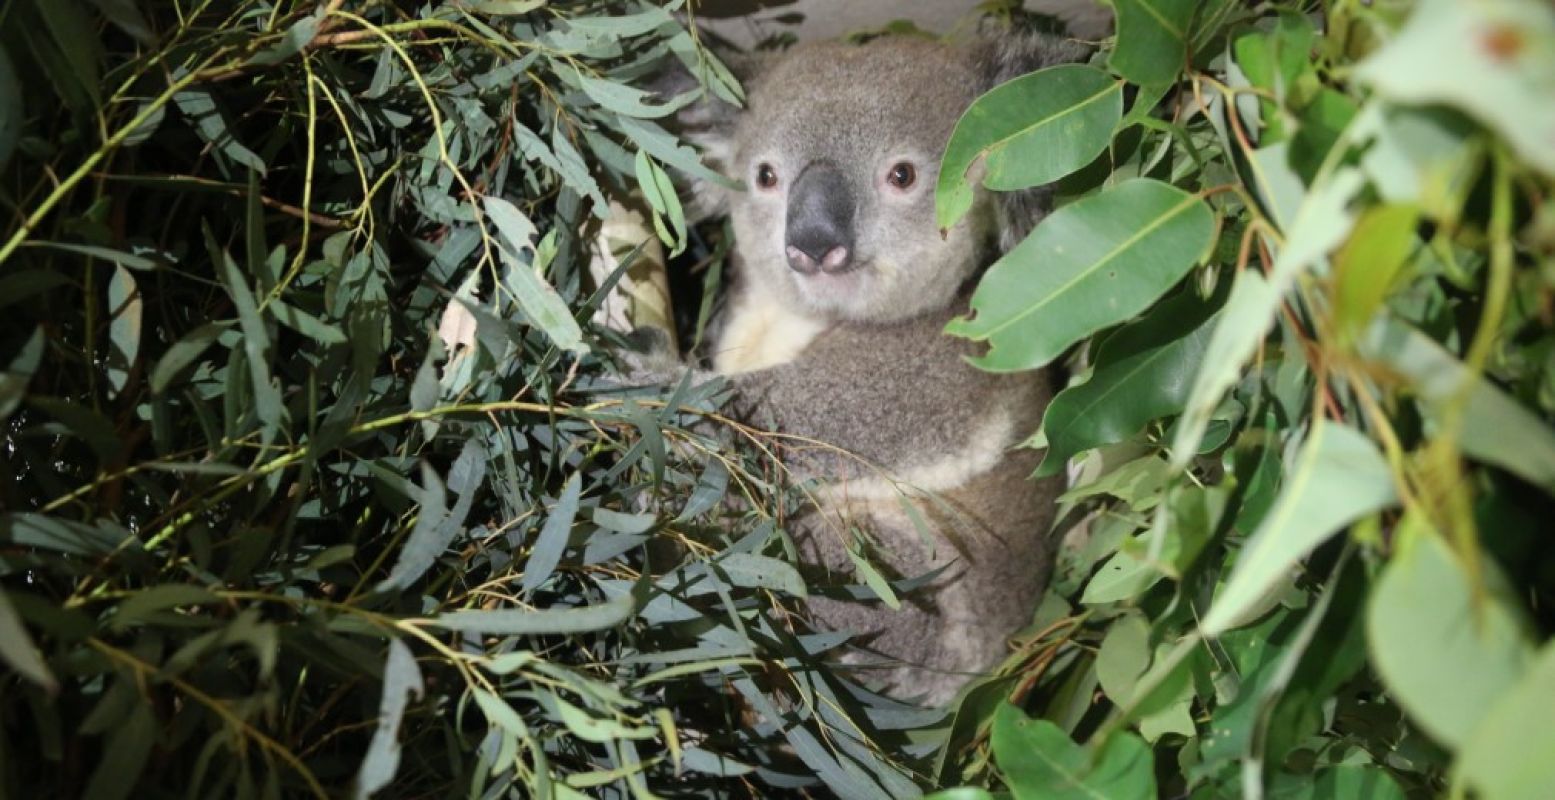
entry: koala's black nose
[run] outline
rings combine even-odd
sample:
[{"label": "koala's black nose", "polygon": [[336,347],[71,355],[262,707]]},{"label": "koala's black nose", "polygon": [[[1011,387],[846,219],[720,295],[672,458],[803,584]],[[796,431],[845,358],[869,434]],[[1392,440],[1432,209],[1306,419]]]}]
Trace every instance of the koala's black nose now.
[{"label": "koala's black nose", "polygon": [[827,162],[817,162],[804,169],[793,183],[788,197],[785,239],[787,261],[792,269],[806,275],[822,272],[832,274],[847,271],[853,264],[856,201],[845,175],[838,167]]}]

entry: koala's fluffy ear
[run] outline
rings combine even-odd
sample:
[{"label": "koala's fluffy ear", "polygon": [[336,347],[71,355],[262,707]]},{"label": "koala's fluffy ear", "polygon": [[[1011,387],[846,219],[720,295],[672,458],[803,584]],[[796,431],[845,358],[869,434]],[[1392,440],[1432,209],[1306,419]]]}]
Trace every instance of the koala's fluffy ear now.
[{"label": "koala's fluffy ear", "polygon": [[[699,149],[705,165],[714,171],[737,178],[730,173],[733,162],[733,139],[736,122],[742,108],[721,97],[709,87],[700,99],[676,112],[671,122],[676,133]],[[686,211],[693,222],[721,215],[727,211],[729,189],[691,176],[679,175],[690,188],[691,205]],[[663,72],[648,87],[667,100],[719,80],[710,64],[702,81],[685,64],[677,60],[668,64]],[[769,59],[763,55],[734,52],[717,52],[715,56],[748,92]]]},{"label": "koala's fluffy ear", "polygon": [[[971,47],[974,66],[980,81],[979,93],[985,92],[1005,82],[1037,70],[1056,65],[1084,61],[1091,51],[1090,47],[1079,42],[1050,34],[1031,31],[991,31],[986,29]],[[1007,252],[1026,237],[1051,208],[1051,190],[1047,187],[1035,187],[1027,190],[997,193],[995,197],[1000,251]]]}]

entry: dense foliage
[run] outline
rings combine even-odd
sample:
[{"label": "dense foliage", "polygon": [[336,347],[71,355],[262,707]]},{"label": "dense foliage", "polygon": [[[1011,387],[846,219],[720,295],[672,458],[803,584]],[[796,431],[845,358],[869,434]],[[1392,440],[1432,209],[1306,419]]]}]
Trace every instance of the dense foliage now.
[{"label": "dense foliage", "polygon": [[[1056,583],[1005,664],[945,713],[880,699],[823,666],[843,637],[806,629],[795,601],[817,591],[872,598],[906,591],[860,564],[860,586],[821,586],[798,566],[783,522],[803,498],[767,454],[782,442],[720,416],[718,384],[623,391],[607,379],[618,336],[594,312],[639,253],[593,254],[611,200],[637,195],[663,241],[717,274],[718,233],[690,231],[667,176],[705,171],[662,122],[704,92],[737,102],[740,88],[686,27],[681,2],[498,0],[8,0],[0,17],[0,584],[0,796],[743,796],[803,792],[854,798],[908,796],[950,785],[949,797],[1263,797],[1537,796],[1554,781],[1555,648],[1548,644],[1555,553],[1540,530],[1555,491],[1555,183],[1555,12],[1538,0],[1276,3],[1117,0],[1118,31],[1087,64],[1046,69],[994,90],[956,131],[938,189],[942,223],[967,212],[970,174],[997,191],[1058,181],[1060,208],[987,274],[955,333],[989,343],[983,367],[1008,371],[1064,362],[1075,375],[1034,436],[1048,474],[1076,465]],[[677,60],[706,88],[665,99],[637,89]],[[619,264],[601,285],[587,267]]]}]

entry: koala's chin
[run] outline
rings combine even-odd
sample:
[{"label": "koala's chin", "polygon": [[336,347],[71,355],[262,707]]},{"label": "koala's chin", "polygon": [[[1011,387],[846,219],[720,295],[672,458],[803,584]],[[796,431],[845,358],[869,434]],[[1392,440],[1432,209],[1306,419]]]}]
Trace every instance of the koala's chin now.
[{"label": "koala's chin", "polygon": [[822,273],[808,275],[792,272],[787,276],[802,306],[813,316],[828,320],[845,321],[867,321],[879,317],[876,307],[881,292],[876,288],[880,281],[869,264],[860,264],[846,271],[834,274]]}]

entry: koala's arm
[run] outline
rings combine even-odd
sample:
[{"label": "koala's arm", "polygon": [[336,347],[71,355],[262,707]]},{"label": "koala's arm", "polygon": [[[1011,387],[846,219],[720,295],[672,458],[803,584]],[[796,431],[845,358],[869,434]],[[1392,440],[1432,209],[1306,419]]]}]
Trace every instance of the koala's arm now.
[{"label": "koala's arm", "polygon": [[755,426],[833,446],[847,453],[790,439],[784,445],[786,461],[837,479],[870,472],[858,459],[893,472],[964,448],[978,424],[1005,403],[1019,403],[1022,378],[986,374],[964,361],[971,346],[941,333],[945,319],[938,316],[890,326],[839,325],[821,334],[796,360],[777,367],[733,376],[734,412]]}]

